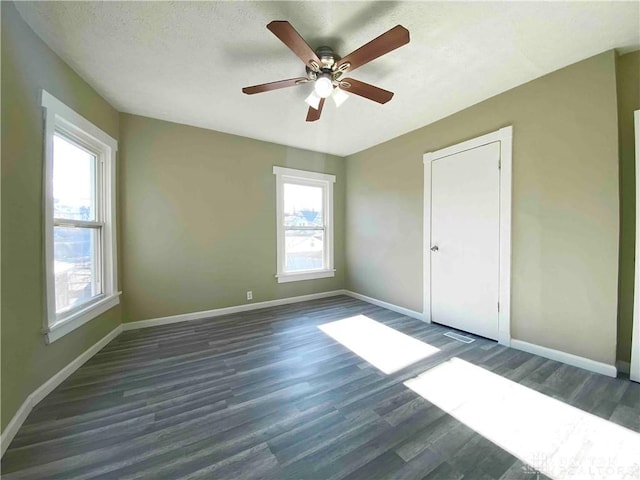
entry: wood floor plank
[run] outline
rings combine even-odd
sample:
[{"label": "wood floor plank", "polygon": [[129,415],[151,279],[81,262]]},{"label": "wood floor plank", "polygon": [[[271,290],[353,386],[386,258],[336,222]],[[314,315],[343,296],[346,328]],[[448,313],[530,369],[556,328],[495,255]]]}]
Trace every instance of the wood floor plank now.
[{"label": "wood floor plank", "polygon": [[[535,470],[406,387],[403,383],[456,357],[639,433],[640,429],[640,386],[623,379],[613,379],[505,347],[471,334],[474,342],[466,344],[443,335],[452,329],[436,324],[428,324],[344,295],[313,301],[125,332],[112,341],[35,407],[9,447],[0,464],[3,479],[159,479],[240,478],[309,479],[532,478]],[[436,353],[388,376],[325,334],[317,326],[361,314],[439,349]]]},{"label": "wood floor plank", "polygon": [[446,460],[442,456],[427,447],[419,454],[406,463],[401,467],[397,469],[393,476],[394,480],[405,480],[422,479],[444,462]]},{"label": "wood floor plank", "polygon": [[391,478],[396,478],[395,473],[405,465],[405,463],[394,451],[386,451],[347,476],[344,478],[351,480],[365,479],[378,480],[385,480]]}]

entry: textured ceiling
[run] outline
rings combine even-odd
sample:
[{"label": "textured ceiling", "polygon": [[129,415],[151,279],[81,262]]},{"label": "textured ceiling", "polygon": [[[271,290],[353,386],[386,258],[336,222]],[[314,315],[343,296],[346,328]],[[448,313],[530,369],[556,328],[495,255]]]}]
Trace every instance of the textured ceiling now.
[{"label": "textured ceiling", "polygon": [[[351,154],[425,125],[506,90],[567,65],[612,48],[631,51],[640,45],[639,2],[300,2],[17,2],[18,11],[37,34],[118,110],[343,156]],[[339,110],[328,101],[319,122],[305,123],[307,107],[303,100],[312,87],[306,85],[250,96],[241,93],[241,87],[305,75],[303,63],[264,27],[272,20],[288,20],[313,48],[327,44],[343,56],[399,23],[410,31],[411,43],[356,70],[350,76],[395,92],[394,98],[384,106],[353,95]]]}]

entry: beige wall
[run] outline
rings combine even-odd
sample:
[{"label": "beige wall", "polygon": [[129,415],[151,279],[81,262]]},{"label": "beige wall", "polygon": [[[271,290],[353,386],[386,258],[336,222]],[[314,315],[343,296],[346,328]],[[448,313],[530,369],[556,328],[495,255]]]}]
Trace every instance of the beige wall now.
[{"label": "beige wall", "polygon": [[640,50],[618,57],[616,62],[617,72],[618,110],[619,134],[620,170],[620,217],[621,221],[620,240],[619,284],[618,309],[618,343],[617,356],[619,360],[630,362],[633,313],[634,265],[635,235],[635,147],[633,111],[640,109]]},{"label": "beige wall", "polygon": [[1,426],[3,430],[28,395],[120,323],[120,308],[116,307],[50,345],[45,345],[42,332],[44,315],[43,302],[43,220],[42,216],[43,146],[42,111],[40,107],[40,90],[45,89],[114,137],[118,137],[118,113],[48,48],[22,20],[11,2],[2,2],[1,62],[2,126],[1,242],[2,246],[1,317]]},{"label": "beige wall", "polygon": [[[133,321],[231,306],[247,303],[246,291],[251,290],[256,302],[344,288],[344,216],[345,170],[343,158],[306,151],[208,130],[133,115],[121,115],[121,164],[123,259],[122,277],[125,294],[124,321]],[[275,165],[334,174],[338,177],[334,187],[336,278],[278,284],[274,276],[276,267],[275,178],[271,170]]]},{"label": "beige wall", "polygon": [[492,98],[442,120],[347,158],[347,289],[422,312],[422,240],[423,154],[510,125],[514,126],[513,167],[512,272],[512,337],[611,364],[615,362],[619,223],[618,196],[618,155],[615,66],[614,52],[610,51],[572,65]]}]

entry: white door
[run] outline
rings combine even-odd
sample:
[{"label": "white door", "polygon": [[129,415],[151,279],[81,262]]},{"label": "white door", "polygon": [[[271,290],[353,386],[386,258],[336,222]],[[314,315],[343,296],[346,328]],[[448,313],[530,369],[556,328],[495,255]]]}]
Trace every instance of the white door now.
[{"label": "white door", "polygon": [[431,161],[431,317],[432,321],[492,339],[498,340],[499,260],[500,142],[495,142]]}]

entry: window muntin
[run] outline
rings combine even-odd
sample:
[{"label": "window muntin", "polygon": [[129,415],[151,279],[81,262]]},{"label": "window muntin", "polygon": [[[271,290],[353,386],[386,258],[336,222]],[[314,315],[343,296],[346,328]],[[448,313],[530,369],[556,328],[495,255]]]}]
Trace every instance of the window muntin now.
[{"label": "window muntin", "polygon": [[54,341],[119,303],[116,280],[115,191],[115,157],[117,142],[112,138],[45,91],[42,91],[42,105],[45,110],[45,189],[44,193],[46,296],[45,334],[48,342]]},{"label": "window muntin", "polygon": [[277,239],[278,243],[277,256],[277,277],[279,283],[293,281],[334,276],[333,261],[333,235],[332,231],[333,215],[333,185],[336,176],[279,167],[274,167],[277,187]]}]

